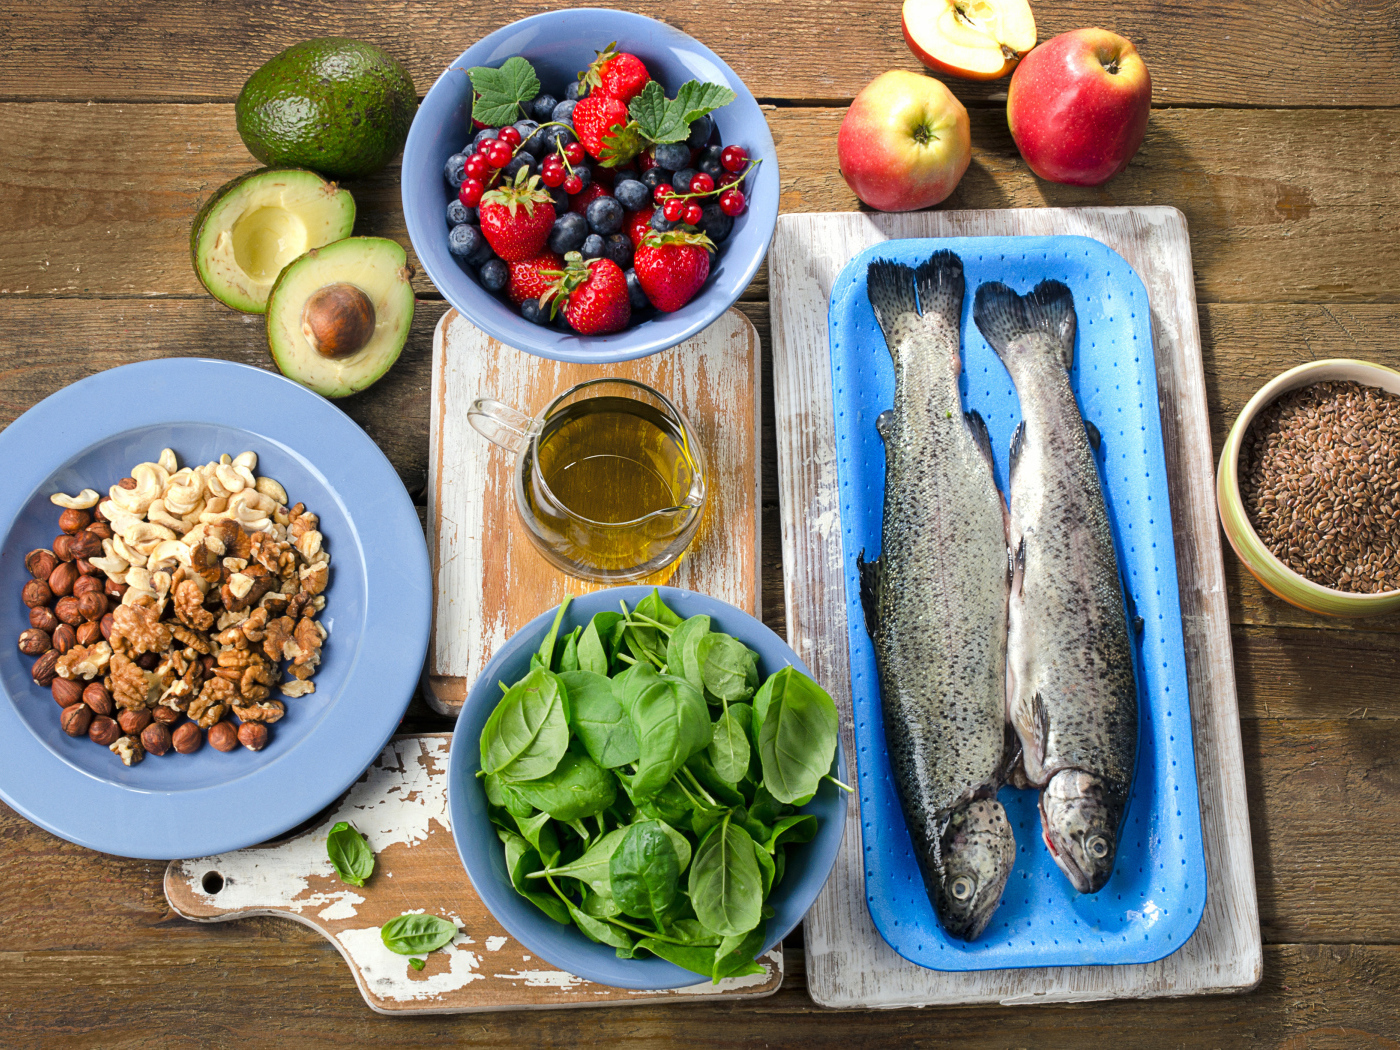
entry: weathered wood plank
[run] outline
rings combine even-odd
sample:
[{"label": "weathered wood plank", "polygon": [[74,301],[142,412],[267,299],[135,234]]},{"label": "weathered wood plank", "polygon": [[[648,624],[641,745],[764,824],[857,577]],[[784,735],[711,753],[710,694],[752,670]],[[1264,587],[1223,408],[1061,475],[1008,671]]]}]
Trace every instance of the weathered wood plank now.
[{"label": "weathered wood plank", "polygon": [[1241,718],[1400,719],[1400,693],[1395,686],[1400,679],[1400,636],[1395,632],[1338,631],[1284,627],[1235,627],[1232,633]]},{"label": "weathered wood plank", "polygon": [[[330,1],[204,4],[191,0],[162,5],[158,19],[137,0],[95,6],[27,0],[7,5],[0,17],[0,97],[233,100],[250,72],[279,49],[312,36],[347,35],[380,43],[408,66],[420,93],[473,41],[502,25],[553,6],[541,1],[472,6],[429,0],[383,5],[339,5]],[[1263,5],[1231,0],[1205,8],[1172,7],[1170,19],[1154,0],[1127,0],[1108,9],[1095,0],[1071,0],[1034,7],[1040,39],[1086,25],[1102,25],[1132,38],[1150,66],[1156,104],[1277,105],[1396,105],[1400,24],[1381,0],[1341,6],[1310,0]],[[875,74],[891,67],[919,69],[902,40],[898,5],[862,0],[833,9],[814,0],[778,5],[637,0],[630,8],[668,22],[708,43],[731,64],[759,98],[849,99]],[[1006,80],[980,85],[948,78],[964,99],[993,99],[1006,90]]]},{"label": "weathered wood plank", "polygon": [[[1204,302],[1395,300],[1400,260],[1400,185],[1389,173],[1400,134],[1400,111],[1154,110],[1145,147],[1124,174],[1097,190],[1059,186],[1036,180],[1020,160],[999,111],[973,112],[974,161],[946,208],[968,209],[1082,205],[1170,204],[1185,212],[1190,227],[1198,297]],[[0,296],[155,296],[203,294],[188,258],[189,225],[201,200],[228,179],[255,166],[237,138],[230,106],[0,103],[0,141],[7,142],[6,172],[0,179]],[[833,148],[841,110],[787,108],[768,111],[782,173],[782,208],[787,211],[843,211],[859,206],[837,171]],[[357,232],[388,236],[408,245],[397,192],[397,168],[350,185],[360,206]],[[746,296],[767,298],[766,269]],[[432,294],[431,285],[419,276],[419,294]]]}]

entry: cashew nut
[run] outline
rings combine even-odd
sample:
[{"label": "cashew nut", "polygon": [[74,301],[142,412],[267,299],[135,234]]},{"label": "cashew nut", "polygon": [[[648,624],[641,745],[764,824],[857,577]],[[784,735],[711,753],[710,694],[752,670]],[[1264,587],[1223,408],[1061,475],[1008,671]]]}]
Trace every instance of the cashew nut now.
[{"label": "cashew nut", "polygon": [[176,540],[176,532],[161,525],[147,522],[140,522],[120,534],[126,545],[137,552],[149,557],[162,540]]},{"label": "cashew nut", "polygon": [[168,511],[178,517],[187,518],[201,502],[205,491],[205,478],[201,475],[188,467],[172,475],[163,493],[163,501]]},{"label": "cashew nut", "polygon": [[199,516],[199,522],[206,524],[212,524],[227,517],[228,497],[224,495],[207,500],[204,511]]},{"label": "cashew nut", "polygon": [[147,558],[127,545],[119,532],[111,540],[113,554],[133,566],[145,569],[147,562]]},{"label": "cashew nut", "polygon": [[166,539],[158,542],[148,557],[147,565],[150,570],[172,570],[181,565],[189,566],[191,562],[191,550],[177,539]]},{"label": "cashew nut", "polygon": [[136,482],[136,487],[132,489],[124,489],[118,485],[113,485],[109,491],[112,500],[117,506],[131,514],[144,515],[153,501],[161,496],[169,479],[169,474],[158,463],[142,463],[134,467],[131,476]]},{"label": "cashew nut", "polygon": [[140,516],[123,509],[109,499],[100,503],[98,509],[111,525],[114,532],[120,533],[143,520]]},{"label": "cashew nut", "polygon": [[247,482],[243,475],[234,467],[221,465],[215,468],[214,477],[226,492],[230,495],[241,491],[246,487]]},{"label": "cashew nut", "polygon": [[283,486],[275,480],[269,477],[258,477],[255,485],[256,491],[268,497],[279,506],[285,506],[287,502],[287,494]]},{"label": "cashew nut", "polygon": [[169,474],[174,473],[178,468],[178,461],[176,455],[172,449],[168,448],[164,448],[159,455],[156,462],[163,469]]},{"label": "cashew nut", "polygon": [[257,467],[258,457],[256,453],[251,451],[245,451],[233,458],[232,463],[235,467],[243,467],[251,471],[255,471]]},{"label": "cashew nut", "polygon": [[250,592],[254,579],[242,573],[235,572],[230,575],[228,582],[229,591],[236,599],[241,600]]},{"label": "cashew nut", "polygon": [[71,496],[61,493],[55,493],[50,496],[51,503],[62,508],[87,510],[96,506],[101,498],[94,489],[86,488],[75,496]]},{"label": "cashew nut", "polygon": [[149,522],[171,529],[178,535],[186,530],[187,526],[182,518],[172,514],[163,499],[157,499],[148,507],[147,518]]}]

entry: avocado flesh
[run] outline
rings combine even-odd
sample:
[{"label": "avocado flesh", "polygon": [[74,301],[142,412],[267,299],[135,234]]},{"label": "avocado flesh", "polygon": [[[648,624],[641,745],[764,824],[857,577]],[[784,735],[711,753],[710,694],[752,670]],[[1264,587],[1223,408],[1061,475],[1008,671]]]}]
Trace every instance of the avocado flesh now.
[{"label": "avocado flesh", "polygon": [[234,106],[238,132],[252,154],[267,165],[310,168],[337,178],[356,178],[383,168],[402,148],[417,105],[416,91],[407,70],[391,56],[373,45],[346,38],[319,38],[294,45],[266,62],[247,80]]},{"label": "avocado flesh", "polygon": [[[406,342],[414,312],[415,301],[411,283],[412,271],[403,248],[389,239],[354,236],[305,253],[282,271],[267,303],[267,336],[272,357],[282,374],[324,396],[337,399],[363,390],[378,380],[397,359]],[[303,316],[307,301],[322,288],[343,283],[357,288],[367,296],[373,308],[375,327],[367,342],[352,354],[337,358],[324,357],[313,348],[303,330]]]},{"label": "avocado flesh", "polygon": [[259,169],[223,185],[198,215],[192,231],[191,246],[194,269],[208,291],[227,306],[248,313],[265,313],[268,296],[283,267],[309,250],[349,236],[357,213],[352,195],[310,171]]}]

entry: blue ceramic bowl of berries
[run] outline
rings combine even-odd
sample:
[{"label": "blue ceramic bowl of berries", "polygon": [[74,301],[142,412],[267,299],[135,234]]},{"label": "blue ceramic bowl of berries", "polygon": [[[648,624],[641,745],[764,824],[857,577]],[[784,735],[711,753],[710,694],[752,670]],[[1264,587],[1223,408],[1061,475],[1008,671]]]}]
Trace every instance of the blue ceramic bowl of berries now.
[{"label": "blue ceramic bowl of berries", "polygon": [[[592,363],[623,361],[662,352],[712,324],[753,280],[769,246],[777,218],[779,178],[773,141],[763,112],[735,72],[709,48],[671,26],[637,14],[590,8],[555,11],[513,22],[473,45],[445,70],[421,103],[404,148],[401,189],[409,238],[427,275],[450,303],[475,325],[501,342],[546,358]],[[679,170],[665,170],[669,185],[708,168],[717,193],[685,201],[711,207],[697,227],[717,243],[710,257],[708,278],[688,302],[673,311],[655,309],[634,278],[632,318],[628,328],[606,335],[584,335],[526,303],[523,314],[503,289],[508,265],[497,259],[480,231],[480,215],[459,200],[460,170],[449,171],[449,158],[459,167],[474,153],[473,88],[466,70],[474,67],[500,68],[515,55],[530,63],[540,83],[540,94],[564,102],[579,73],[594,64],[598,53],[616,40],[616,51],[636,56],[670,100],[686,83],[717,84],[734,91],[735,98],[690,126],[689,143],[671,144],[667,163],[676,163],[682,147],[695,143],[689,162]],[[640,212],[655,212],[654,199],[630,211],[605,203],[579,214],[562,207],[569,184],[552,190],[561,207],[557,211],[553,243],[588,256],[600,250],[627,271],[632,245],[622,243]],[[740,147],[749,160],[732,163],[743,182],[727,187],[724,147]],[[726,201],[729,210],[743,210],[719,219],[721,191],[739,190],[743,201]],[[546,102],[525,100],[521,120],[541,115]],[[645,160],[619,167],[644,182]],[[529,174],[559,177],[543,169],[544,156],[533,158]],[[579,132],[565,135],[545,156],[561,153]],[[621,229],[609,240],[607,232],[623,211]],[[629,204],[639,204],[637,185],[626,196]],[[591,156],[579,167],[598,170]],[[499,169],[508,176],[519,163]],[[663,208],[656,225],[667,226]],[[578,219],[557,220],[566,214],[578,214]],[[675,228],[685,231],[685,216]]]}]

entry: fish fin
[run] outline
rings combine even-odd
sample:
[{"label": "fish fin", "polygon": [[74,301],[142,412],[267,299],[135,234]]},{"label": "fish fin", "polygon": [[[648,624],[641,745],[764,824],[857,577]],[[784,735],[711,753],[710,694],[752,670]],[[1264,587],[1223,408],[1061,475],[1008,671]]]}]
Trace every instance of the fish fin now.
[{"label": "fish fin", "polygon": [[1101,434],[1097,427],[1085,418],[1084,423],[1088,439],[1094,451],[1097,453],[1100,449],[1102,442]]},{"label": "fish fin", "polygon": [[1036,749],[1037,765],[1043,763],[1047,748],[1048,726],[1048,713],[1041,693],[1037,690],[1032,696],[1030,706],[1030,717],[1032,734],[1031,738]]},{"label": "fish fin", "polygon": [[917,268],[915,274],[920,308],[923,315],[934,315],[941,316],[956,328],[960,328],[963,299],[965,294],[965,282],[963,266],[960,257],[950,250],[942,250],[935,253]]},{"label": "fish fin", "polygon": [[1039,331],[1049,335],[1063,365],[1067,369],[1072,365],[1076,323],[1072,291],[1061,282],[1049,280],[1040,283],[1024,297],[1000,282],[988,282],[979,286],[974,300],[973,319],[985,339],[1000,356],[1005,356],[1013,341],[1027,334]]},{"label": "fish fin", "polygon": [[965,413],[965,418],[970,429],[975,443],[986,460],[988,466],[995,475],[994,457],[989,434],[984,420],[976,410],[971,410]]},{"label": "fish fin", "polygon": [[864,549],[857,555],[857,565],[860,588],[860,597],[867,633],[873,638],[878,623],[877,619],[880,557],[871,563],[864,560]]},{"label": "fish fin", "polygon": [[893,409],[886,409],[877,416],[875,423],[875,428],[882,441],[888,441],[893,428],[893,424],[894,416]]},{"label": "fish fin", "polygon": [[1024,419],[1016,425],[1010,444],[1009,461],[1009,471],[1013,476],[1023,448],[1025,426]]},{"label": "fish fin", "polygon": [[1019,596],[1023,593],[1026,550],[1026,543],[1024,533],[1014,553],[1008,552],[1010,556],[1010,575],[1012,586],[1012,594]]},{"label": "fish fin", "polygon": [[1017,788],[1025,788],[1031,786],[1025,775],[1022,759],[1022,745],[1013,727],[1008,722],[1004,728],[1004,755],[1002,764],[996,775],[995,787],[1008,784]]},{"label": "fish fin", "polygon": [[1138,612],[1136,603],[1131,591],[1128,587],[1120,572],[1120,583],[1127,605],[1130,620],[1135,634],[1141,634],[1145,626],[1144,619]]},{"label": "fish fin", "polygon": [[901,329],[910,326],[909,315],[918,316],[918,304],[915,293],[915,270],[909,266],[886,259],[874,259],[867,268],[867,294],[877,320],[891,350],[901,340]]}]

